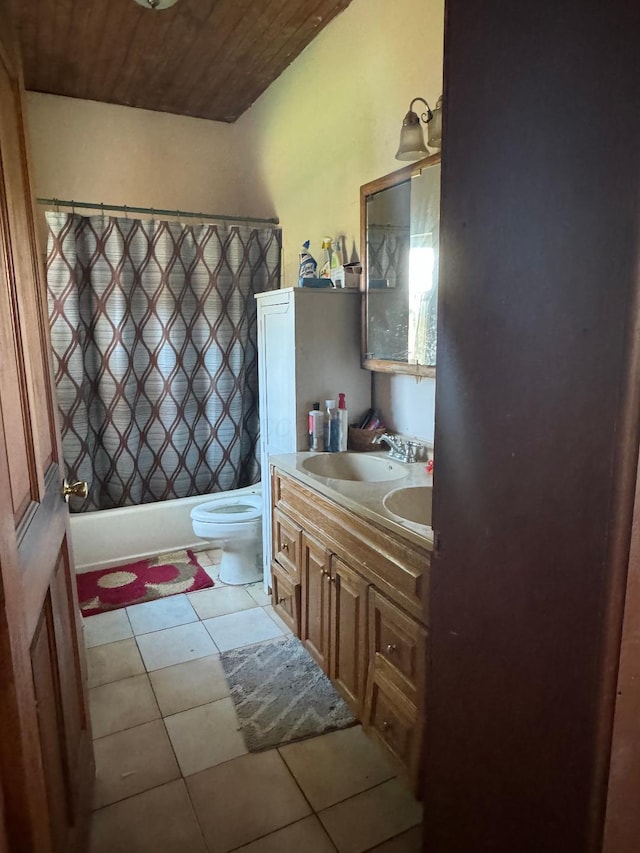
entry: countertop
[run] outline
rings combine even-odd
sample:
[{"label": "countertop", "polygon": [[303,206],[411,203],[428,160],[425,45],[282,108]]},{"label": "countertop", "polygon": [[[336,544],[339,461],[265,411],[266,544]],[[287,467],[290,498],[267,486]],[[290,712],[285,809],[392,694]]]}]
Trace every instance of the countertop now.
[{"label": "countertop", "polygon": [[[378,482],[365,482],[325,477],[307,471],[303,466],[303,462],[313,456],[324,455],[311,452],[303,452],[269,456],[269,462],[298,481],[340,505],[414,543],[429,550],[433,548],[433,532],[431,527],[408,521],[402,521],[387,511],[383,504],[384,498],[393,490],[410,486],[432,486],[432,476],[426,473],[425,462],[404,463],[393,460],[394,464],[406,470],[406,477]],[[389,458],[386,450],[362,455]]]}]

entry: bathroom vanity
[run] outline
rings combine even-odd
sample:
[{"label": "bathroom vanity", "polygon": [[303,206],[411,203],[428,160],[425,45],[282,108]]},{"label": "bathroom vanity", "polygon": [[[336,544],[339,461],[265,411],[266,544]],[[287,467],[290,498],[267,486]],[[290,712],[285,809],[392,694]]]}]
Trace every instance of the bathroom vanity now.
[{"label": "bathroom vanity", "polygon": [[[416,795],[420,789],[428,625],[429,570],[432,547],[431,528],[426,524],[403,519],[397,511],[412,513],[417,497],[426,514],[422,520],[430,522],[430,480],[422,464],[404,464],[390,461],[385,454],[324,454],[297,453],[271,458],[272,526],[272,592],[274,608],[329,677],[365,728],[386,750],[399,771],[406,774]],[[362,479],[339,479],[344,465],[351,466],[346,475]]]}]

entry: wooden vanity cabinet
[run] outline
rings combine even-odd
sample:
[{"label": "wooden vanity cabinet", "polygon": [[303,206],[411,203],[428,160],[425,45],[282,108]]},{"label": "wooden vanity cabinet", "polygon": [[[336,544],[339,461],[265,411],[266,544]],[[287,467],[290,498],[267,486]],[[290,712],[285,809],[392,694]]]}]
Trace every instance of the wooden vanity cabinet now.
[{"label": "wooden vanity cabinet", "polygon": [[300,553],[302,532],[301,528],[275,507],[273,514],[273,559],[293,578],[299,582],[301,560]]},{"label": "wooden vanity cabinet", "polygon": [[368,664],[368,619],[367,596],[370,584],[364,577],[336,556],[332,554],[330,565],[330,583],[331,591],[330,614],[330,644],[328,673],[333,682],[350,705],[356,717],[363,719],[366,680]]},{"label": "wooden vanity cabinet", "polygon": [[301,621],[299,637],[313,658],[324,671],[328,673],[330,646],[329,642],[331,585],[330,566],[330,553],[322,544],[306,533],[303,532],[301,554],[301,582],[302,594]]},{"label": "wooden vanity cabinet", "polygon": [[302,528],[278,508],[280,482],[277,478],[271,477],[271,494],[272,516],[270,527],[272,532],[271,586],[272,590],[272,604],[275,611],[296,636],[300,636],[301,600],[301,562]]},{"label": "wooden vanity cabinet", "polygon": [[286,571],[285,572],[274,560],[271,565],[272,595],[273,608],[294,634],[299,635],[300,617],[300,584],[293,581]]},{"label": "wooden vanity cabinet", "polygon": [[356,715],[361,719],[364,706],[367,659],[367,607],[366,592],[369,584],[357,573],[314,538],[303,532],[301,555],[301,585],[302,597],[300,630],[299,637],[315,661],[333,681]]},{"label": "wooden vanity cabinet", "polygon": [[404,772],[418,794],[421,765],[427,643],[426,615],[430,553],[357,516],[272,467],[273,528],[273,605],[343,696],[368,733],[385,748],[400,772]]},{"label": "wooden vanity cabinet", "polygon": [[369,594],[369,668],[365,702],[364,721],[374,738],[387,748],[397,763],[408,770],[410,778],[417,781],[420,773],[426,680],[426,654],[427,632],[422,625],[372,588]]}]

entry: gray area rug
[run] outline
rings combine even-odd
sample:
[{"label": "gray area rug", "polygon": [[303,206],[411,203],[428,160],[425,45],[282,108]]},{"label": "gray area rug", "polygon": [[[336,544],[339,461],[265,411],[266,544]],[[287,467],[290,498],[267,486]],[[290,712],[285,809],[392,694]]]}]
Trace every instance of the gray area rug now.
[{"label": "gray area rug", "polygon": [[348,706],[338,694],[328,679],[296,638],[263,643],[222,653],[221,660],[241,726],[241,730],[248,750],[255,752],[353,725],[356,721]]}]

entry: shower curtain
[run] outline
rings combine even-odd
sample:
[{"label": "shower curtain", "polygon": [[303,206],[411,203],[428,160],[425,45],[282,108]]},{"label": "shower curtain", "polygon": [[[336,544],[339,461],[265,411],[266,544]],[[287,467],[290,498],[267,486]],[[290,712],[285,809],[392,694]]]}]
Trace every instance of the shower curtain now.
[{"label": "shower curtain", "polygon": [[281,234],[279,228],[231,224],[188,225],[174,222],[48,212],[47,280],[54,368],[61,422],[63,457],[69,479],[88,480],[89,497],[73,509],[90,510],[113,508],[243,487],[259,480],[256,321],[255,293],[279,287]]}]

